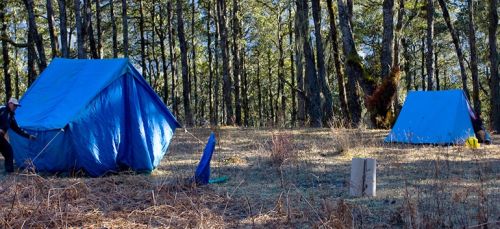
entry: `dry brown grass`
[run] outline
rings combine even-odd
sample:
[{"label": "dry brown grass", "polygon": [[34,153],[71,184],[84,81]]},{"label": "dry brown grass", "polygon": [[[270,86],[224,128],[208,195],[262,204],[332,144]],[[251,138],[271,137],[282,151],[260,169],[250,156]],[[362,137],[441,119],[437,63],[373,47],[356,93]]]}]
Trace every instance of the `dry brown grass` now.
[{"label": "dry brown grass", "polygon": [[[204,145],[183,130],[176,133],[169,153],[158,168],[150,176],[125,174],[98,178],[76,178],[44,177],[32,174],[14,174],[0,177],[0,228],[63,228],[67,227],[100,228],[284,228],[404,228],[467,227],[488,223],[489,228],[500,227],[500,150],[498,145],[485,146],[478,150],[472,150],[459,146],[444,147],[439,146],[391,145],[381,143],[387,131],[338,129],[301,129],[291,130],[223,128],[217,131],[218,143],[212,162],[212,177],[229,176],[229,182],[198,187],[185,182],[193,175]],[[353,198],[349,196],[349,180],[350,162],[353,157],[369,157],[377,159],[377,198]],[[192,129],[192,133],[204,142],[209,134],[209,129]]]}]

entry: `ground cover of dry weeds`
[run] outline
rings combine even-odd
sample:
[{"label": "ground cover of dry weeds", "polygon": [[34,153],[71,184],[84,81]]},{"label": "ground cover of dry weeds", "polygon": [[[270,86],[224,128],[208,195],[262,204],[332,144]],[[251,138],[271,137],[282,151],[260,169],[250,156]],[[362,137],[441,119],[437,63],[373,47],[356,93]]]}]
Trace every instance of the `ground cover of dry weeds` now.
[{"label": "ground cover of dry weeds", "polygon": [[[35,174],[19,173],[0,177],[0,223],[2,228],[20,228],[24,227],[47,228],[75,227],[94,228],[240,228],[264,227],[269,228],[398,228],[473,227],[479,225],[487,225],[491,228],[500,227],[500,149],[498,145],[483,146],[478,151],[459,146],[399,145],[382,143],[387,131],[371,130],[321,129],[296,129],[292,130],[223,128],[216,130],[218,142],[212,161],[212,177],[229,176],[228,182],[199,187],[188,182],[194,172],[210,130],[202,129],[178,130],[167,154],[157,169],[150,175],[121,174],[99,178],[40,176]],[[368,157],[377,159],[377,197],[354,198],[349,196],[350,163],[353,157]],[[496,136],[494,142],[500,141]]]}]

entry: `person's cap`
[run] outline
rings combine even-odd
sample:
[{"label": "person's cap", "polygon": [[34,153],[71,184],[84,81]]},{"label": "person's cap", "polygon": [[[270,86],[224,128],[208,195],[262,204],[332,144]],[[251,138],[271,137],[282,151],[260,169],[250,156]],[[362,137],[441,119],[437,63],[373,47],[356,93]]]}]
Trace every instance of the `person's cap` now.
[{"label": "person's cap", "polygon": [[10,98],[8,102],[9,103],[11,103],[17,106],[21,106],[21,105],[17,99],[15,98]]}]

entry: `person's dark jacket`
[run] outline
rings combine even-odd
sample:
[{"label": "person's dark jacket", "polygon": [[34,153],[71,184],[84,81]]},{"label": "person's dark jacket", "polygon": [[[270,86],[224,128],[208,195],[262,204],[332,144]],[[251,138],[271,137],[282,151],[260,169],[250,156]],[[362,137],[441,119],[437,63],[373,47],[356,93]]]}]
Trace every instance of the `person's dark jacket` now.
[{"label": "person's dark jacket", "polygon": [[18,125],[16,120],[15,119],[15,113],[11,111],[8,107],[9,106],[1,106],[0,109],[0,128],[3,132],[5,135],[10,128],[17,133],[22,136],[26,138],[30,138],[30,134],[29,134],[21,129]]}]

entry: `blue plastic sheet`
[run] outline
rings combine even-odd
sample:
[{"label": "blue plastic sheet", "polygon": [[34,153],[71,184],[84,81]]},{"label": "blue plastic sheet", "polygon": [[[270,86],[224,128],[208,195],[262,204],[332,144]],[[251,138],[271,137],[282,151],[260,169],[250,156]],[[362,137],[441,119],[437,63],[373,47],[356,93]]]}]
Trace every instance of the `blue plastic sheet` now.
[{"label": "blue plastic sheet", "polygon": [[215,149],[216,141],[215,134],[212,132],[205,147],[201,158],[197,168],[195,172],[195,181],[199,184],[208,184],[210,179],[210,163],[213,153]]},{"label": "blue plastic sheet", "polygon": [[9,132],[17,165],[23,168],[31,163],[37,171],[60,172],[83,169],[90,176],[98,176],[124,169],[130,169],[140,172],[150,172],[158,165],[165,154],[175,131],[180,125],[158,96],[150,87],[137,70],[125,59],[99,60],[84,60],[54,59],[28,90],[20,101],[22,105],[15,113],[20,126],[28,132],[37,136],[36,141],[31,141],[18,135],[12,131]]}]

